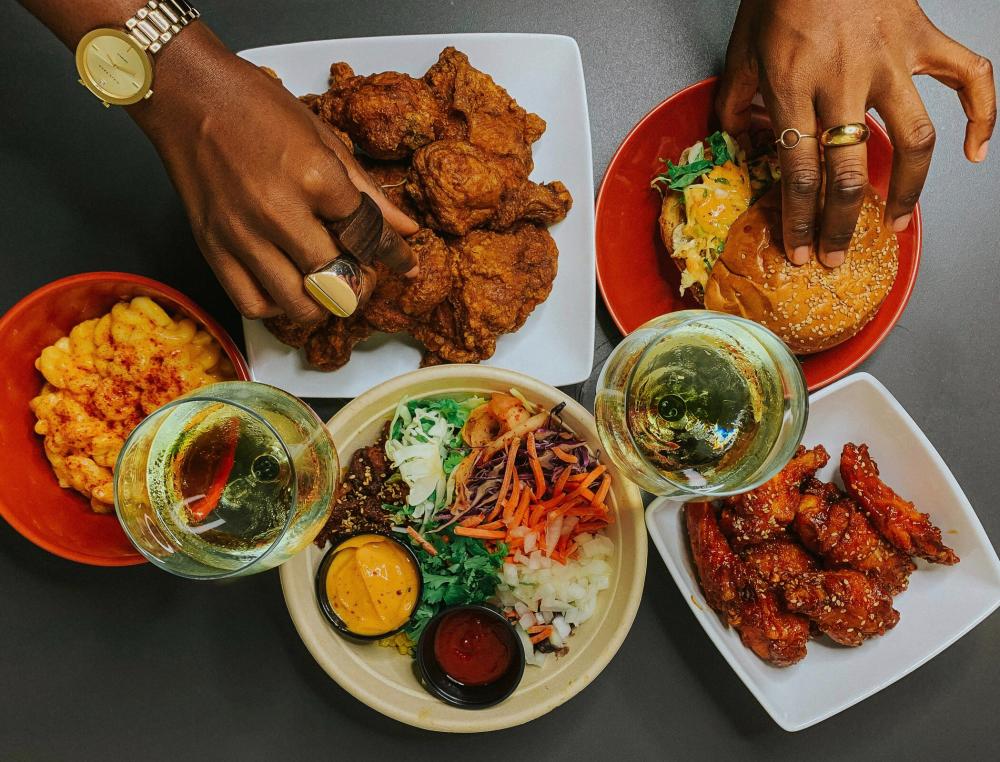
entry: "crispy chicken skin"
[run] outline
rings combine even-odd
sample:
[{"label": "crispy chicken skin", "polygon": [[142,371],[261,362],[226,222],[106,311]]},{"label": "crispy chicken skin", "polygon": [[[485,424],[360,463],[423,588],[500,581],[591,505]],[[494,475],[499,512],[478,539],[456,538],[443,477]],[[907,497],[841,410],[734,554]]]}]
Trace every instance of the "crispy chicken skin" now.
[{"label": "crispy chicken skin", "polygon": [[319,369],[325,371],[336,370],[347,363],[355,346],[372,334],[372,328],[359,313],[348,318],[330,317],[320,330],[313,332],[305,344],[305,353],[307,362]]},{"label": "crispy chicken skin", "polygon": [[405,159],[416,149],[434,140],[443,125],[443,115],[438,101],[425,82],[393,70],[367,76],[357,76],[347,63],[336,63],[331,66],[330,89],[313,102],[313,109],[326,121],[347,133],[358,147],[374,159]]},{"label": "crispy chicken skin", "polygon": [[813,479],[808,481],[792,527],[804,545],[823,559],[828,567],[848,567],[867,574],[878,582],[887,593],[894,596],[907,588],[909,575],[916,567],[908,555],[893,547],[880,536],[851,498],[841,493],[835,485],[823,483]]},{"label": "crispy chicken skin", "polygon": [[444,127],[439,137],[452,138],[466,138],[469,142],[500,156],[512,157],[520,161],[526,176],[533,167],[531,146],[543,133],[546,127],[544,120],[535,114],[526,112],[513,98],[488,75],[473,67],[465,54],[449,46],[440,54],[439,59],[422,78],[434,94],[444,115]]},{"label": "crispy chicken skin", "polygon": [[422,229],[408,240],[412,250],[418,257],[420,264],[419,274],[414,278],[406,278],[396,274],[380,263],[376,265],[378,282],[372,297],[363,309],[363,316],[374,329],[390,333],[409,330],[421,319],[425,317],[449,295],[452,286],[451,251],[447,244],[431,230]]},{"label": "crispy chicken skin", "polygon": [[829,461],[829,455],[821,444],[809,450],[800,446],[791,461],[772,479],[759,487],[747,493],[725,499],[720,525],[735,548],[740,549],[761,541],[782,538],[786,533],[786,528],[795,517],[801,495],[799,488],[802,482],[813,475]]},{"label": "crispy chicken skin", "polygon": [[419,211],[413,205],[405,188],[406,182],[410,174],[410,167],[407,161],[378,161],[359,153],[356,157],[357,161],[390,202],[410,217],[416,219]]},{"label": "crispy chicken skin", "polygon": [[899,613],[892,607],[892,598],[872,579],[860,572],[847,569],[802,574],[782,583],[782,593],[785,604],[792,611],[806,615],[826,634],[839,644],[858,647],[867,638],[884,634],[899,621]]},{"label": "crispy chicken skin", "polygon": [[415,206],[425,213],[427,224],[439,230],[455,235],[464,235],[474,228],[484,226],[499,230],[507,229],[521,221],[528,221],[543,225],[551,225],[564,219],[572,204],[572,197],[561,182],[540,185],[528,180],[521,164],[517,160],[493,154],[465,140],[440,140],[423,147],[414,153],[411,172],[406,184],[406,189]]},{"label": "crispy chicken skin", "polygon": [[867,445],[858,446],[849,442],[844,446],[841,458],[840,471],[847,492],[854,498],[883,537],[900,550],[911,555],[915,555],[935,563],[950,565],[958,563],[959,559],[952,549],[943,543],[940,529],[931,523],[929,515],[918,511],[912,503],[903,499],[881,480],[877,465],[870,457]]},{"label": "crispy chicken skin", "polygon": [[534,308],[548,297],[557,271],[558,250],[547,229],[524,223],[507,232],[476,230],[453,243],[454,256],[452,261],[453,289],[447,301],[437,307],[427,322],[413,331],[413,335],[422,342],[430,353],[450,362],[475,362],[494,355],[498,335],[518,330]]},{"label": "crispy chicken skin", "polygon": [[263,322],[266,328],[281,342],[294,348],[302,348],[313,334],[324,329],[330,318],[323,319],[312,323],[296,323],[284,315],[280,315],[275,317],[265,318]]},{"label": "crispy chicken skin", "polygon": [[776,666],[788,666],[804,658],[810,633],[809,621],[803,617],[782,610],[777,595],[769,588],[753,584],[749,572],[733,551],[719,528],[713,507],[708,503],[689,503],[684,509],[692,555],[703,590],[710,605],[724,615],[726,621],[738,631],[744,644],[762,659]]}]

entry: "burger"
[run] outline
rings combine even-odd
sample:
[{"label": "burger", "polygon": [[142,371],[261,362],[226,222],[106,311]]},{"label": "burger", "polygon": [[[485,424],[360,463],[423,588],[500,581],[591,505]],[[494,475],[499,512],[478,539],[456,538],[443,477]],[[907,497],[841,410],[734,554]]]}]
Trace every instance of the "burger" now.
[{"label": "burger", "polygon": [[865,196],[855,232],[842,265],[829,269],[814,258],[798,267],[787,261],[782,243],[781,205],[776,158],[765,140],[745,148],[724,133],[717,133],[683,152],[677,165],[667,161],[666,170],[653,181],[663,195],[659,226],[666,249],[681,272],[681,294],[688,292],[707,308],[752,319],[773,331],[797,354],[805,355],[828,349],[852,337],[873,318],[894,283],[898,268],[898,243],[893,230],[883,222],[885,204],[869,187]]}]

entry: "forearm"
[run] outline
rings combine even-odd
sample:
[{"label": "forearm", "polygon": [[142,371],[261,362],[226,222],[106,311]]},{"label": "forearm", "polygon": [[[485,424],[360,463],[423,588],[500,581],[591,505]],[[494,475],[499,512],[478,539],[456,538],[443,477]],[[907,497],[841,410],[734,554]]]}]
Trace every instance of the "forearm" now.
[{"label": "forearm", "polygon": [[[201,20],[188,25],[155,55],[154,97],[126,107],[127,111],[153,141],[159,143],[165,130],[181,128],[185,122],[194,124],[206,106],[200,95],[211,90],[207,85],[221,80],[227,68],[234,63],[235,57]],[[143,5],[142,0],[20,0],[22,5],[40,20],[72,51],[87,32],[98,27],[122,28],[125,22]],[[170,127],[164,123],[169,112]]]}]

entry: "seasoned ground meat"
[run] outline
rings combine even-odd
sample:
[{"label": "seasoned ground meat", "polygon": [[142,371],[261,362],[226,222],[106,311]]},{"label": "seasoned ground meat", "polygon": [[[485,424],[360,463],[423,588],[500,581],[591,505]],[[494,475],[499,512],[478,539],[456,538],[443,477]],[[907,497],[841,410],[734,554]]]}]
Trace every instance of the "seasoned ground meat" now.
[{"label": "seasoned ground meat", "polygon": [[400,477],[393,478],[394,472],[385,455],[386,431],[376,444],[358,450],[354,453],[338,488],[330,518],[315,540],[316,546],[323,548],[329,543],[336,543],[346,535],[367,531],[384,532],[392,528],[391,514],[383,508],[383,504],[404,504],[409,490]]}]

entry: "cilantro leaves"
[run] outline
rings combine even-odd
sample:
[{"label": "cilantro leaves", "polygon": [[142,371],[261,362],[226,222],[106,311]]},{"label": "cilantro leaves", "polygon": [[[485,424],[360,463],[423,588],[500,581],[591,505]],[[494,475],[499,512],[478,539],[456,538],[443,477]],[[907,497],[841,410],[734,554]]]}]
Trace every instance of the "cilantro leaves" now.
[{"label": "cilantro leaves", "polygon": [[492,554],[481,540],[448,534],[448,542],[439,534],[430,534],[425,537],[439,553],[433,557],[416,543],[410,543],[418,556],[423,575],[423,591],[420,603],[406,631],[412,641],[416,642],[427,623],[439,610],[447,606],[484,602],[494,595],[499,579],[499,572],[508,551],[505,544],[499,543]]}]

